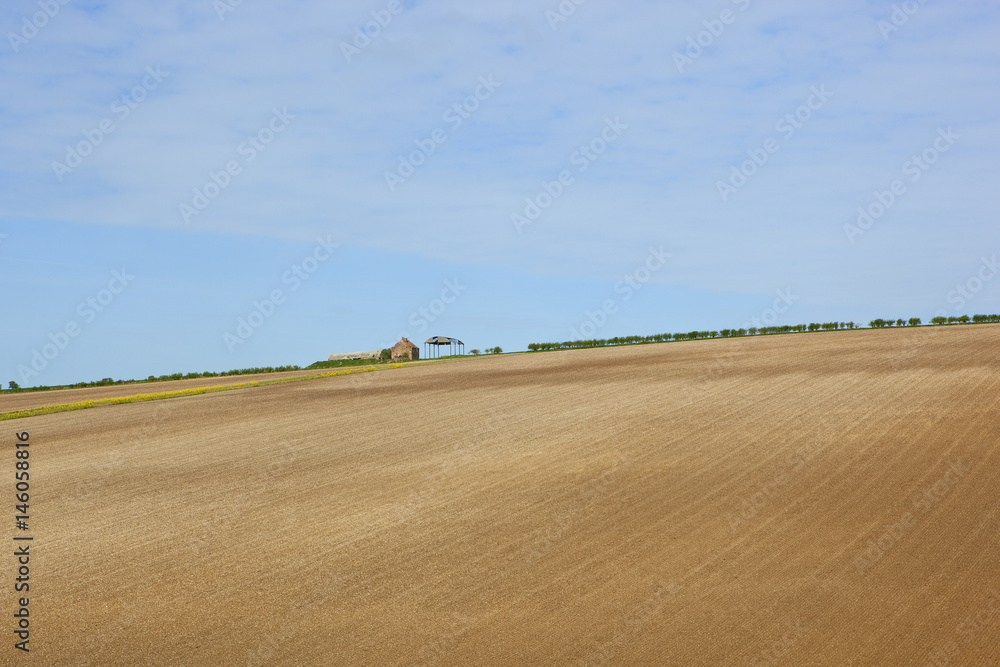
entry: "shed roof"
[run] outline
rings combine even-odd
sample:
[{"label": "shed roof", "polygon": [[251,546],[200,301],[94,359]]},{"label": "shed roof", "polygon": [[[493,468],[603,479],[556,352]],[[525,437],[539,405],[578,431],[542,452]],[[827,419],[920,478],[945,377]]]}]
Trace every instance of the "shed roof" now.
[{"label": "shed roof", "polygon": [[435,336],[425,341],[425,344],[444,345],[448,345],[453,343],[457,344],[464,345],[464,343],[456,338],[452,338],[441,336]]}]

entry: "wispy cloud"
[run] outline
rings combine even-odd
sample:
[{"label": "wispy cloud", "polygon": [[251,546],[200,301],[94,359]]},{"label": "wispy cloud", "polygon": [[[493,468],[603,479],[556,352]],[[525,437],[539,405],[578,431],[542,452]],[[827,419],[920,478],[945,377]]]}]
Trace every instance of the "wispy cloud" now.
[{"label": "wispy cloud", "polygon": [[[782,0],[704,3],[584,3],[552,28],[552,0],[508,4],[377,0],[334,4],[305,1],[287,5],[227,1],[222,17],[212,1],[162,3],[67,3],[28,41],[0,49],[0,127],[0,221],[9,227],[41,221],[133,228],[183,229],[303,242],[329,233],[348,246],[527,273],[613,281],[635,261],[634,249],[667,242],[674,251],[671,269],[653,278],[662,284],[710,292],[764,295],[789,284],[818,303],[843,304],[846,290],[856,291],[858,303],[926,294],[961,276],[963,262],[997,240],[995,219],[1000,90],[983,83],[997,80],[998,7],[988,2],[925,3],[887,38],[883,34],[893,8],[861,0],[818,6]],[[964,139],[865,234],[864,243],[845,247],[843,230],[939,127],[953,127]],[[630,127],[592,167],[575,178],[529,233],[518,234],[510,219],[567,167],[567,160],[605,121],[618,116]],[[296,117],[256,163],[232,177],[221,195],[187,225],[177,210],[233,159],[235,147],[260,132],[273,110],[288,108]],[[775,120],[801,107],[811,87],[822,85],[836,94],[727,201],[721,201],[717,184],[775,135]],[[455,131],[447,131],[428,159],[391,193],[385,177],[442,123],[442,112],[470,97],[485,74],[502,83]],[[53,167],[107,118],[116,125],[64,179],[55,178]],[[121,121],[111,106],[141,85],[151,66],[170,73]],[[15,0],[0,10],[4,34],[17,34],[39,9],[38,1]],[[953,256],[955,264],[928,270],[899,256]],[[679,71],[674,58],[707,31],[695,61]],[[346,59],[342,44],[359,50]]]}]

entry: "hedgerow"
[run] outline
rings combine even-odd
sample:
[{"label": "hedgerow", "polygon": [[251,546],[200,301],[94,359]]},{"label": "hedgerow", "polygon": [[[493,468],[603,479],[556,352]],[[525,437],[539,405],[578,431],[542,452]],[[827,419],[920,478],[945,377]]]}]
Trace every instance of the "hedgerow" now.
[{"label": "hedgerow", "polygon": [[[576,349],[704,339],[796,333],[806,333],[820,331],[851,330],[861,328],[853,322],[827,322],[806,324],[725,329],[717,331],[695,331],[684,333],[666,333],[643,336],[632,336],[559,342],[560,343],[533,343],[528,345],[528,351],[545,351],[565,349]],[[943,325],[977,323],[1000,323],[1000,315],[977,315],[956,317],[936,317],[931,320],[932,325]],[[869,328],[886,328],[908,326],[922,326],[921,318],[899,319],[883,319],[879,318],[869,323]]]}]

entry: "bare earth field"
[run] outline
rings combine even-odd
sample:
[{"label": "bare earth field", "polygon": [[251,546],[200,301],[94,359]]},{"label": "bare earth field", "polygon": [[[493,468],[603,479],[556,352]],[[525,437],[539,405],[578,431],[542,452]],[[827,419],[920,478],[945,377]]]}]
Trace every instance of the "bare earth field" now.
[{"label": "bare earth field", "polygon": [[13,494],[13,433],[29,429],[32,443],[31,656],[13,650],[12,549],[4,549],[1,664],[108,665],[628,664],[640,665],[1000,665],[1000,325],[760,337],[482,358],[162,401],[47,415],[4,423],[0,492]]}]

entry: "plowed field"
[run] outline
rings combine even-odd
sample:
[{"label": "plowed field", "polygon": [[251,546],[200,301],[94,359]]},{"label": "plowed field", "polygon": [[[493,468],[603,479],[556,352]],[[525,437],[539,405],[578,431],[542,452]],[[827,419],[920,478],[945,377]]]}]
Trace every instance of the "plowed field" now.
[{"label": "plowed field", "polygon": [[13,651],[13,549],[4,549],[3,664],[104,665],[626,664],[631,665],[1000,665],[1000,325],[775,336],[481,358],[152,402],[107,407],[6,421],[0,493],[13,495],[13,433],[30,430],[32,471],[31,656]]}]

